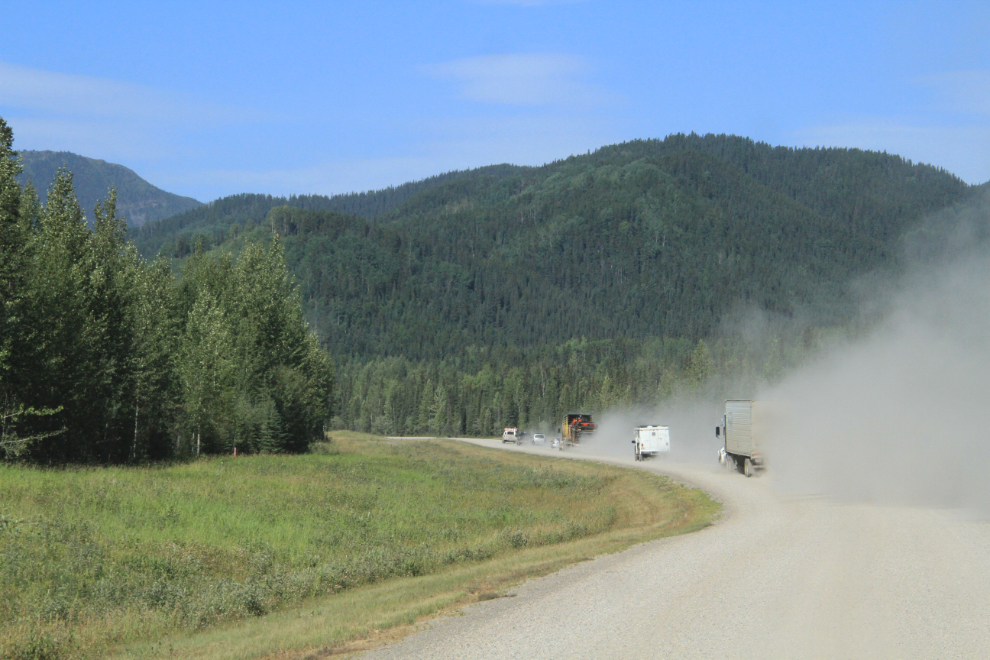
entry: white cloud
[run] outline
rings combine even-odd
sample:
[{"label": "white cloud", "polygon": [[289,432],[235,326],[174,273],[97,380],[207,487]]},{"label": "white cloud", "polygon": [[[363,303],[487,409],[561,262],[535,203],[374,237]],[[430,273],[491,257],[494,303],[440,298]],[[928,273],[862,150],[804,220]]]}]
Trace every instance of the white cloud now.
[{"label": "white cloud", "polygon": [[129,120],[118,120],[102,118],[48,117],[24,117],[16,115],[8,115],[4,118],[14,131],[16,150],[36,149],[41,150],[68,151],[78,154],[117,162],[136,159],[141,160],[175,156],[177,151],[174,145],[170,145],[167,136],[155,131],[149,131],[146,125]]},{"label": "white cloud", "polygon": [[199,124],[220,122],[224,123],[245,116],[243,112],[193,100],[178,94],[145,86],[108,79],[48,71],[0,62],[0,106],[47,115],[93,118],[121,119],[173,123],[179,122]]},{"label": "white cloud", "polygon": [[257,122],[266,118],[262,113],[198,100],[188,95],[110,79],[53,72],[0,62],[0,113],[14,132],[16,149],[68,151],[125,165],[146,172],[150,163],[185,163],[202,153],[205,132]]},{"label": "white cloud", "polygon": [[424,70],[435,77],[455,80],[461,83],[460,98],[476,102],[517,106],[545,106],[566,103],[587,103],[604,96],[578,79],[590,69],[588,65],[582,58],[561,54],[503,54],[466,58],[428,67]]},{"label": "white cloud", "polygon": [[945,168],[971,184],[983,183],[990,180],[990,126],[984,125],[954,126],[928,126],[893,120],[871,119],[863,121],[843,124],[812,127],[802,131],[796,136],[798,144],[805,146],[853,147],[897,154],[903,157]]}]

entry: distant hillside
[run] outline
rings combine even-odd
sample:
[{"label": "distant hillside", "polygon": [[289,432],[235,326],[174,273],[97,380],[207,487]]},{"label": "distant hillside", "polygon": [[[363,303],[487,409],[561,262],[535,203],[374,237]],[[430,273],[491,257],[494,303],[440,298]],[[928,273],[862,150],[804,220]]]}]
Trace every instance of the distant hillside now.
[{"label": "distant hillside", "polygon": [[370,219],[384,216],[403,203],[430,188],[467,177],[490,176],[498,178],[508,176],[523,168],[510,165],[499,165],[468,171],[455,171],[434,176],[423,180],[381,190],[332,196],[304,195],[285,197],[245,193],[222,198],[161,221],[149,224],[130,236],[145,256],[155,256],[166,241],[178,242],[184,246],[191,247],[193,234],[214,236],[221,236],[231,224],[262,223],[271,209],[281,206],[310,210],[340,212]]},{"label": "distant hillside", "polygon": [[68,152],[36,151],[20,151],[24,170],[18,180],[22,186],[30,181],[44,203],[50,185],[59,167],[65,166],[71,171],[78,199],[88,218],[92,220],[93,210],[98,200],[104,200],[111,186],[116,187],[118,194],[118,210],[126,218],[129,225],[136,227],[178,214],[201,205],[197,200],[168,193],[150,184],[131,170],[123,166],[81,156]]},{"label": "distant hillside", "polygon": [[502,166],[465,172],[426,185],[375,220],[331,212],[328,198],[284,200],[243,196],[221,200],[183,216],[197,219],[179,228],[175,218],[149,225],[135,235],[144,252],[183,258],[195,243],[235,250],[245,241],[279,232],[313,320],[334,353],[359,356],[400,355],[418,360],[457,355],[468,347],[533,347],[554,345],[579,337],[600,340],[711,336],[726,313],[743,305],[786,316],[800,315],[814,325],[844,324],[857,309],[847,284],[860,274],[898,267],[904,234],[918,227],[923,217],[972,195],[972,188],[950,173],[892,155],[849,149],[794,149],[774,147],[733,136],[674,135],[664,140],[634,141],[539,167]]}]

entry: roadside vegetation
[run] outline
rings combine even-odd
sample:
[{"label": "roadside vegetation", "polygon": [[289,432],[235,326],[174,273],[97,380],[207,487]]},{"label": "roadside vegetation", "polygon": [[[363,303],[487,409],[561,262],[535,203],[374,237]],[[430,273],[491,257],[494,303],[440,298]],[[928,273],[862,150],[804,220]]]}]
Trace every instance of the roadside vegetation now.
[{"label": "roadside vegetation", "polygon": [[[168,656],[167,647],[178,657],[205,657],[195,648],[240,648],[238,657],[258,657],[269,651],[340,645],[387,625],[407,623],[451,604],[484,597],[499,585],[642,540],[697,529],[709,523],[717,507],[702,495],[646,473],[572,461],[502,453],[448,441],[385,442],[347,432],[315,446],[312,454],[291,456],[210,457],[186,464],[134,467],[51,469],[0,465],[0,658],[103,658],[116,651],[131,657]],[[297,639],[269,627],[265,615],[287,616],[303,605],[309,612],[332,611],[346,594],[351,605],[322,626],[300,626]],[[416,576],[433,576],[439,593],[426,589]],[[389,589],[392,599],[381,602],[371,589]],[[255,636],[242,637],[239,626],[254,626]],[[396,585],[411,579],[411,592]],[[233,635],[218,647],[210,641]]]},{"label": "roadside vegetation", "polygon": [[178,279],[165,259],[146,262],[126,239],[125,219],[118,214],[115,191],[95,207],[91,226],[77,200],[71,172],[59,168],[42,206],[34,189],[16,182],[22,167],[13,146],[13,132],[0,117],[0,459],[20,459],[42,464],[120,464],[212,453],[300,452],[321,436],[332,409],[334,370],[329,355],[309,329],[277,236],[267,247],[247,245],[237,259],[197,251],[186,263]]}]

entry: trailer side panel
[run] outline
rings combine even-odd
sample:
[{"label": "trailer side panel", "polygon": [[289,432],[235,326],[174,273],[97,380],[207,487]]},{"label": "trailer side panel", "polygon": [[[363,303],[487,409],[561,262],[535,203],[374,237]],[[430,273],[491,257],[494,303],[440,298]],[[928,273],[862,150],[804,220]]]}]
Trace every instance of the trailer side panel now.
[{"label": "trailer side panel", "polygon": [[726,451],[732,454],[749,457],[753,456],[755,449],[753,438],[753,402],[749,400],[731,400],[726,402],[726,432],[725,445]]}]

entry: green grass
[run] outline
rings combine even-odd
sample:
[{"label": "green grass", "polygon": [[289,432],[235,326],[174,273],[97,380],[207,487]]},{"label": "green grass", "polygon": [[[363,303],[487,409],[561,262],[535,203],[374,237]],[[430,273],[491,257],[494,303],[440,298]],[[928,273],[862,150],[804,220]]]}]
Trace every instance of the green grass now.
[{"label": "green grass", "polygon": [[[494,559],[598,535],[633,524],[617,490],[626,487],[622,470],[600,466],[575,466],[560,460],[504,454],[450,442],[376,442],[342,438],[310,455],[213,458],[164,467],[44,470],[0,465],[0,658],[67,658],[104,657],[114,648],[223,626],[325,599],[329,595],[392,579],[431,575],[456,565],[481,565]],[[658,495],[673,488],[666,480],[643,476]],[[672,520],[687,517],[679,510],[663,514]],[[360,623],[349,633],[362,634]]]}]

